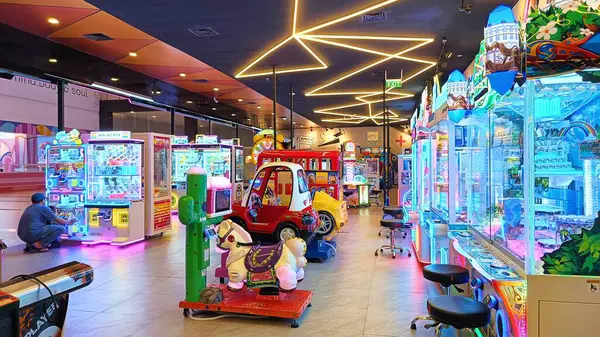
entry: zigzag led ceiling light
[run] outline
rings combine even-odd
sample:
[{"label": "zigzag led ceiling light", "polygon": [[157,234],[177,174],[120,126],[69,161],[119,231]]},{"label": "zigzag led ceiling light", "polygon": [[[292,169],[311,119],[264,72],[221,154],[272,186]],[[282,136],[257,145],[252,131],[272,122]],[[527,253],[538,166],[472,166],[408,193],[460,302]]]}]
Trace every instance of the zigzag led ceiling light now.
[{"label": "zigzag led ceiling light", "polygon": [[[239,78],[263,76],[272,74],[271,71],[251,71],[265,58],[291,41],[297,41],[309,54],[316,62],[313,66],[282,68],[275,71],[279,74],[323,70],[329,67],[304,41],[309,41],[366,53],[382,56],[382,58],[336,78],[329,80],[308,92],[305,96],[354,96],[358,103],[315,109],[315,113],[334,116],[335,118],[321,119],[325,122],[333,122],[357,124],[370,120],[379,125],[383,117],[383,112],[374,115],[371,104],[383,101],[379,98],[367,99],[370,97],[382,95],[381,90],[343,91],[330,91],[324,90],[330,87],[367,70],[391,60],[401,60],[423,64],[422,68],[402,79],[403,84],[436,65],[436,62],[407,56],[405,54],[433,42],[431,38],[359,35],[334,35],[318,34],[319,30],[337,24],[391,4],[400,0],[386,0],[366,8],[334,19],[301,31],[297,31],[298,8],[299,0],[294,0],[293,22],[291,35],[266,51],[243,68],[235,77]],[[392,54],[379,50],[357,46],[345,41],[381,41],[416,42],[416,44]],[[390,101],[413,97],[414,94],[388,88],[386,92],[386,101]],[[348,113],[345,109],[358,106],[366,106],[368,114],[362,115]],[[390,113],[389,119],[391,123],[406,121],[395,113]]]}]

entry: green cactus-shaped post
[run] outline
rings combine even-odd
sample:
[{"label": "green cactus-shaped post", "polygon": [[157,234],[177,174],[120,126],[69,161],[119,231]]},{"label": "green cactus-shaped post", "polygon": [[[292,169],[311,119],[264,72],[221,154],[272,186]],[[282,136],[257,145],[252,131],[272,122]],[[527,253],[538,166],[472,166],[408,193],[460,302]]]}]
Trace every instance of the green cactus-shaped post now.
[{"label": "green cactus-shaped post", "polygon": [[178,215],[180,222],[186,226],[186,301],[191,302],[198,302],[200,297],[200,293],[206,286],[206,270],[210,265],[210,243],[204,234],[204,230],[209,224],[206,218],[207,174],[202,170],[192,170],[187,175],[187,188],[186,195],[180,198],[178,208],[179,213]]},{"label": "green cactus-shaped post", "polygon": [[202,168],[192,168],[187,174],[187,182],[186,195],[180,198],[178,208],[178,215],[180,222],[186,226],[186,302],[199,302],[201,291],[205,289],[207,285],[207,269],[210,265],[210,243],[209,238],[205,236],[204,230],[212,224],[220,223],[224,217],[207,217],[206,210],[208,175]]}]

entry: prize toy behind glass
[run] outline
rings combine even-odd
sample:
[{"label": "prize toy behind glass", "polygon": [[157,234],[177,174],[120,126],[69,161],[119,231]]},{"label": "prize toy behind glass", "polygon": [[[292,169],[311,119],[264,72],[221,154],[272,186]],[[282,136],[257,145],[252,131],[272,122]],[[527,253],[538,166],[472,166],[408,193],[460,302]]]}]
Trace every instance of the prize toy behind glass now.
[{"label": "prize toy behind glass", "polygon": [[88,235],[88,228],[86,224],[84,207],[87,184],[86,165],[86,145],[82,144],[78,130],[74,129],[69,132],[62,131],[57,134],[52,144],[45,147],[46,155],[46,187],[47,205],[55,207],[58,216],[67,220],[75,219],[74,223],[66,226],[66,232],[63,236],[64,239],[82,240]]},{"label": "prize toy behind glass", "polygon": [[145,230],[143,176],[144,169],[143,162],[143,140],[132,139],[129,131],[107,131],[103,132],[92,132],[88,147],[87,160],[89,186],[87,190],[87,199],[86,204],[89,235],[93,240],[87,244],[108,243],[115,245],[126,245],[143,240],[145,236]]}]

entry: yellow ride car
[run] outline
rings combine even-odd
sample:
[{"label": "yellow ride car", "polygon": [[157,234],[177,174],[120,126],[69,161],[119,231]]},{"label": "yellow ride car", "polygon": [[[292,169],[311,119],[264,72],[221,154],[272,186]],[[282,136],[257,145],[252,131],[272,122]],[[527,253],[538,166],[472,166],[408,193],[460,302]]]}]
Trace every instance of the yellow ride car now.
[{"label": "yellow ride car", "polygon": [[339,231],[348,221],[348,215],[346,202],[334,198],[324,192],[318,191],[314,193],[312,207],[318,212],[321,225],[317,230],[317,234],[323,236],[331,234],[334,230]]}]

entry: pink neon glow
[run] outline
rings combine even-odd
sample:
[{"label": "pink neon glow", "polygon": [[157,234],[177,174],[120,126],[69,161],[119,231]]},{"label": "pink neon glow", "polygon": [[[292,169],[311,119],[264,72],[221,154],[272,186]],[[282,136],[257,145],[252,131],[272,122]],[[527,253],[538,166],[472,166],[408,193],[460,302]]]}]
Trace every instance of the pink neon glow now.
[{"label": "pink neon glow", "polygon": [[81,244],[92,246],[91,245],[103,244],[110,243],[110,241],[100,240],[96,241],[82,241]]},{"label": "pink neon glow", "polygon": [[124,246],[128,245],[142,241],[144,241],[144,238],[142,238],[140,239],[128,242],[122,243],[111,243],[111,245],[116,246]]}]

